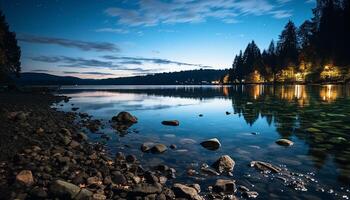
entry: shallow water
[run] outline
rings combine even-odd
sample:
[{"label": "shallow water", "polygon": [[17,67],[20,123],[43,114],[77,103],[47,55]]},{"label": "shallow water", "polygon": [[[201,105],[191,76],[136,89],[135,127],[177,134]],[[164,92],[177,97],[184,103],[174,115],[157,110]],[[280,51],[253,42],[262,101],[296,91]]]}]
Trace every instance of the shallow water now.
[{"label": "shallow water", "polygon": [[[160,163],[164,163],[176,169],[178,178],[174,181],[181,181],[190,183],[197,182],[202,186],[202,190],[214,183],[217,177],[199,175],[192,178],[185,173],[190,168],[198,170],[203,163],[211,164],[221,155],[228,154],[235,160],[236,164],[232,178],[238,183],[258,192],[260,199],[345,199],[349,198],[350,167],[350,88],[345,86],[328,85],[322,86],[305,86],[301,85],[287,86],[278,86],[249,85],[228,87],[208,86],[67,86],[59,93],[73,98],[63,106],[55,105],[59,110],[70,111],[72,107],[79,107],[78,112],[85,112],[92,115],[94,119],[102,119],[105,127],[98,132],[111,136],[110,140],[101,139],[101,134],[89,134],[90,138],[95,141],[104,142],[112,155],[119,151],[137,155],[145,167],[151,167]],[[305,189],[300,190],[289,183],[285,183],[274,174],[262,174],[248,165],[253,160],[265,161],[284,168],[293,173],[291,179],[305,181]],[[127,133],[119,133],[112,129],[108,121],[120,111],[127,111],[138,117],[139,122],[131,127]],[[178,148],[160,155],[156,154],[143,153],[139,150],[141,144],[149,141],[162,143],[167,145],[176,144]],[[199,142],[214,137],[218,138],[223,146],[217,151],[207,150],[200,146]],[[294,145],[290,147],[279,146],[274,142],[280,138],[287,138],[293,141]],[[162,125],[161,120],[176,119],[180,121],[180,127],[171,127]],[[226,116],[226,111],[232,113]],[[203,113],[203,117],[198,116]]]}]

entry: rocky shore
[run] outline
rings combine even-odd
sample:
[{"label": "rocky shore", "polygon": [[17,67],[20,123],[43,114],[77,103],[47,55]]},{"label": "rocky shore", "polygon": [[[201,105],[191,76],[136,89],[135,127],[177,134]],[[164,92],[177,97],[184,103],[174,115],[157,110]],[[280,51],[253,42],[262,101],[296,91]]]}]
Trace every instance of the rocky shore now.
[{"label": "rocky shore", "polygon": [[[200,193],[202,188],[197,184],[187,184],[176,183],[171,185],[167,184],[167,180],[176,178],[176,170],[165,165],[160,165],[151,170],[145,170],[134,155],[125,155],[121,152],[114,155],[108,155],[102,145],[90,143],[87,136],[81,131],[83,125],[92,130],[97,128],[98,122],[90,120],[89,115],[70,112],[66,113],[57,111],[50,106],[54,103],[64,101],[68,102],[69,98],[55,96],[48,94],[18,93],[1,93],[0,98],[0,126],[1,130],[0,161],[0,199],[94,199],[98,200],[111,199],[205,199]],[[214,190],[220,198],[234,199],[236,188],[234,180],[218,180]],[[231,166],[223,166],[222,170],[233,169],[234,163],[230,162]],[[114,118],[119,127],[125,119]],[[214,193],[206,197],[215,198]],[[77,123],[77,119],[82,120]]]}]

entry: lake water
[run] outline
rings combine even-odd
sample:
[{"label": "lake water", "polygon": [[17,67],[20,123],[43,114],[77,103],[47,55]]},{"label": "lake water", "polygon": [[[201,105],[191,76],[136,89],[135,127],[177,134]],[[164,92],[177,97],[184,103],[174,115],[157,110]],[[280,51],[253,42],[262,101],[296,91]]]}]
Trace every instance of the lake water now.
[{"label": "lake water", "polygon": [[[66,86],[59,93],[73,98],[62,106],[57,106],[58,110],[70,111],[73,105],[80,108],[77,112],[85,112],[92,115],[94,119],[102,119],[104,127],[98,132],[110,136],[110,140],[101,139],[101,134],[89,133],[91,140],[103,142],[112,155],[119,151],[129,154],[135,154],[146,168],[163,163],[176,169],[178,178],[173,180],[191,183],[200,183],[204,192],[206,187],[213,184],[218,177],[200,174],[195,176],[187,176],[187,169],[194,169],[199,172],[203,163],[210,165],[220,156],[226,154],[232,157],[236,163],[232,177],[220,177],[235,179],[237,184],[243,185],[259,193],[259,199],[349,199],[350,167],[350,88],[345,86],[328,85],[322,86],[305,86],[301,85],[287,86],[278,86],[249,85],[230,87],[208,86]],[[137,117],[139,122],[131,127],[127,132],[119,133],[111,127],[108,121],[120,111],[128,111]],[[281,167],[290,174],[286,182],[277,174],[263,174],[248,165],[254,160],[265,161]],[[169,150],[163,154],[142,153],[139,148],[143,142],[159,142],[167,145],[176,144],[177,150]],[[215,137],[221,141],[222,147],[216,151],[211,151],[201,147],[200,142]],[[286,138],[293,141],[294,145],[290,147],[278,146],[275,141],[281,138]],[[160,121],[175,119],[180,121],[180,127],[171,127],[162,125]],[[304,187],[297,187],[299,182],[305,183]],[[232,113],[227,116],[226,111]]]}]

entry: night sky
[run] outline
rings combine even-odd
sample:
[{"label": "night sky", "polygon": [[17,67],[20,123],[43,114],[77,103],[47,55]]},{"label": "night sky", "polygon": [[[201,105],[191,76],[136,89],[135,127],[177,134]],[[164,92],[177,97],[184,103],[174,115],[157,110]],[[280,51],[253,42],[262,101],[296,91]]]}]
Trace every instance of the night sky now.
[{"label": "night sky", "polygon": [[289,19],[293,20],[298,27],[306,19],[311,17],[315,1],[310,0],[167,0],[21,0],[0,0],[0,8],[5,14],[12,31],[16,32],[22,51],[22,72],[40,72],[61,75],[95,78],[101,78],[140,75],[152,73],[197,69],[221,69],[230,67],[235,54],[245,47],[251,40],[255,40],[261,50],[267,47],[272,39],[277,40],[282,29]]}]

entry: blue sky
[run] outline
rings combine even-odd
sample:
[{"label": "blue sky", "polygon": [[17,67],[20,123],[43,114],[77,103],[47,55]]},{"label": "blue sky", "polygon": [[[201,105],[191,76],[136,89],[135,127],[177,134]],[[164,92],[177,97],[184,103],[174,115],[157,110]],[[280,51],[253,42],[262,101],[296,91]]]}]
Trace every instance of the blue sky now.
[{"label": "blue sky", "polygon": [[27,72],[42,72],[60,75],[68,75],[93,78],[101,78],[140,75],[152,73],[196,69],[221,69],[230,67],[235,54],[245,47],[251,40],[255,40],[261,50],[266,48],[272,39],[276,40],[287,20],[292,20],[298,25],[311,17],[315,1],[311,0],[108,0],[0,0],[0,6],[6,16],[12,30],[17,33],[22,52],[22,71]]}]

